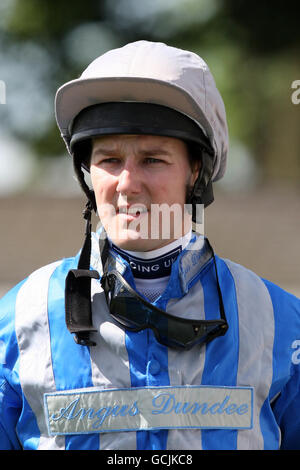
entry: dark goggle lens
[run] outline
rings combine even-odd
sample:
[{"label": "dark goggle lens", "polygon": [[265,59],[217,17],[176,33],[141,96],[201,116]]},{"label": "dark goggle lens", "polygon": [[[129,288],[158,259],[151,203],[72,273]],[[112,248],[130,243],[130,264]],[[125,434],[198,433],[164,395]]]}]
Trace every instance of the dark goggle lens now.
[{"label": "dark goggle lens", "polygon": [[169,347],[189,349],[197,344],[202,344],[217,336],[222,335],[227,331],[227,323],[223,320],[208,321],[188,320],[172,316],[147,302],[136,293],[131,288],[121,276],[118,272],[107,274],[106,287],[105,292],[110,312],[114,319],[118,323],[123,327],[132,331],[139,331],[143,329],[150,328],[153,330],[157,340],[161,343]]}]

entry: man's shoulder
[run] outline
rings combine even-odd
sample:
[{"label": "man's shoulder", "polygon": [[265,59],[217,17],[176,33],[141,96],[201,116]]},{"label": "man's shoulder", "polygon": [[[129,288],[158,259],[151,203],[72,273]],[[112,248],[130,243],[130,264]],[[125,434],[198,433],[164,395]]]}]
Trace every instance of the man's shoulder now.
[{"label": "man's shoulder", "polygon": [[256,273],[252,270],[244,266],[233,261],[228,259],[220,258],[227,266],[230,272],[235,279],[235,280],[239,279],[240,285],[248,290],[253,291],[253,295],[260,284],[266,291],[271,298],[272,302],[276,304],[289,304],[294,305],[296,309],[300,312],[300,299],[294,294],[290,292],[286,289]]},{"label": "man's shoulder", "polygon": [[38,268],[31,273],[27,278],[28,281],[43,279],[45,277],[49,277],[49,273],[53,274],[55,273],[64,277],[70,269],[76,268],[78,264],[78,256],[74,257],[63,258],[59,260],[54,261],[48,264]]},{"label": "man's shoulder", "polygon": [[69,270],[75,268],[78,262],[77,256],[70,258],[66,258],[55,261],[41,267],[35,270],[12,288],[0,299],[0,354],[1,352],[1,345],[5,344],[9,347],[15,350],[17,355],[16,325],[32,321],[32,313],[36,311],[36,315],[40,315],[44,310],[47,311],[49,306],[52,301],[56,302],[64,297],[65,281],[66,276]]},{"label": "man's shoulder", "polygon": [[0,300],[0,320],[4,315],[4,311],[14,306],[17,297],[20,291],[25,289],[29,286],[31,286],[33,290],[39,289],[42,284],[49,281],[51,277],[56,274],[58,279],[60,279],[63,283],[69,269],[75,268],[78,262],[77,257],[71,257],[69,258],[65,258],[55,261],[43,266],[38,268],[32,272],[26,277],[9,290]]}]

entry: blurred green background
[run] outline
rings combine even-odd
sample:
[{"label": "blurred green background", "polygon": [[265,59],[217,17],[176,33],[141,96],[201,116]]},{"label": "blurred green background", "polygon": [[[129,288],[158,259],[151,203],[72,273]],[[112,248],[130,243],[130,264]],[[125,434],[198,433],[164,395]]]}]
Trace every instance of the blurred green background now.
[{"label": "blurred green background", "polygon": [[53,102],[57,88],[67,81],[78,77],[90,61],[108,50],[139,39],[159,41],[198,53],[209,65],[226,105],[230,139],[230,151],[226,177],[216,185],[215,203],[206,211],[205,230],[220,255],[241,263],[297,294],[300,290],[299,218],[300,200],[300,43],[299,6],[297,1],[280,2],[228,0],[54,0],[0,0],[0,225],[0,293],[41,265],[61,257],[72,255],[80,246],[83,230],[81,215],[84,200],[73,177],[72,166],[55,123]]}]

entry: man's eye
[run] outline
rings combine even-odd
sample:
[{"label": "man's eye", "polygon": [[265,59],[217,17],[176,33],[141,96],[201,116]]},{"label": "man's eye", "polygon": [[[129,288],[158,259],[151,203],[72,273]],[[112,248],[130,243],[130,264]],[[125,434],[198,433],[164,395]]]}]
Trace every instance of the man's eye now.
[{"label": "man's eye", "polygon": [[146,163],[148,164],[157,163],[161,163],[162,161],[161,159],[153,157],[147,157],[145,160]]},{"label": "man's eye", "polygon": [[102,158],[100,162],[99,161],[100,165],[102,163],[118,163],[119,159],[118,161],[118,158],[114,157],[105,157],[107,158]]}]

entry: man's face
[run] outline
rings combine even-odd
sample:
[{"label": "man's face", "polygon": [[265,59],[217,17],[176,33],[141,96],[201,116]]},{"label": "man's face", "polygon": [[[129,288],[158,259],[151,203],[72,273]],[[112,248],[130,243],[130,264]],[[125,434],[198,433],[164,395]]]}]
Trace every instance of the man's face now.
[{"label": "man's face", "polygon": [[187,187],[192,186],[197,176],[196,171],[192,172],[189,161],[187,148],[184,142],[175,138],[157,136],[137,135],[119,135],[115,136],[105,136],[94,139],[91,160],[90,173],[100,219],[110,239],[121,248],[134,251],[149,251],[165,245],[185,234],[191,228],[191,219],[184,209]]}]

